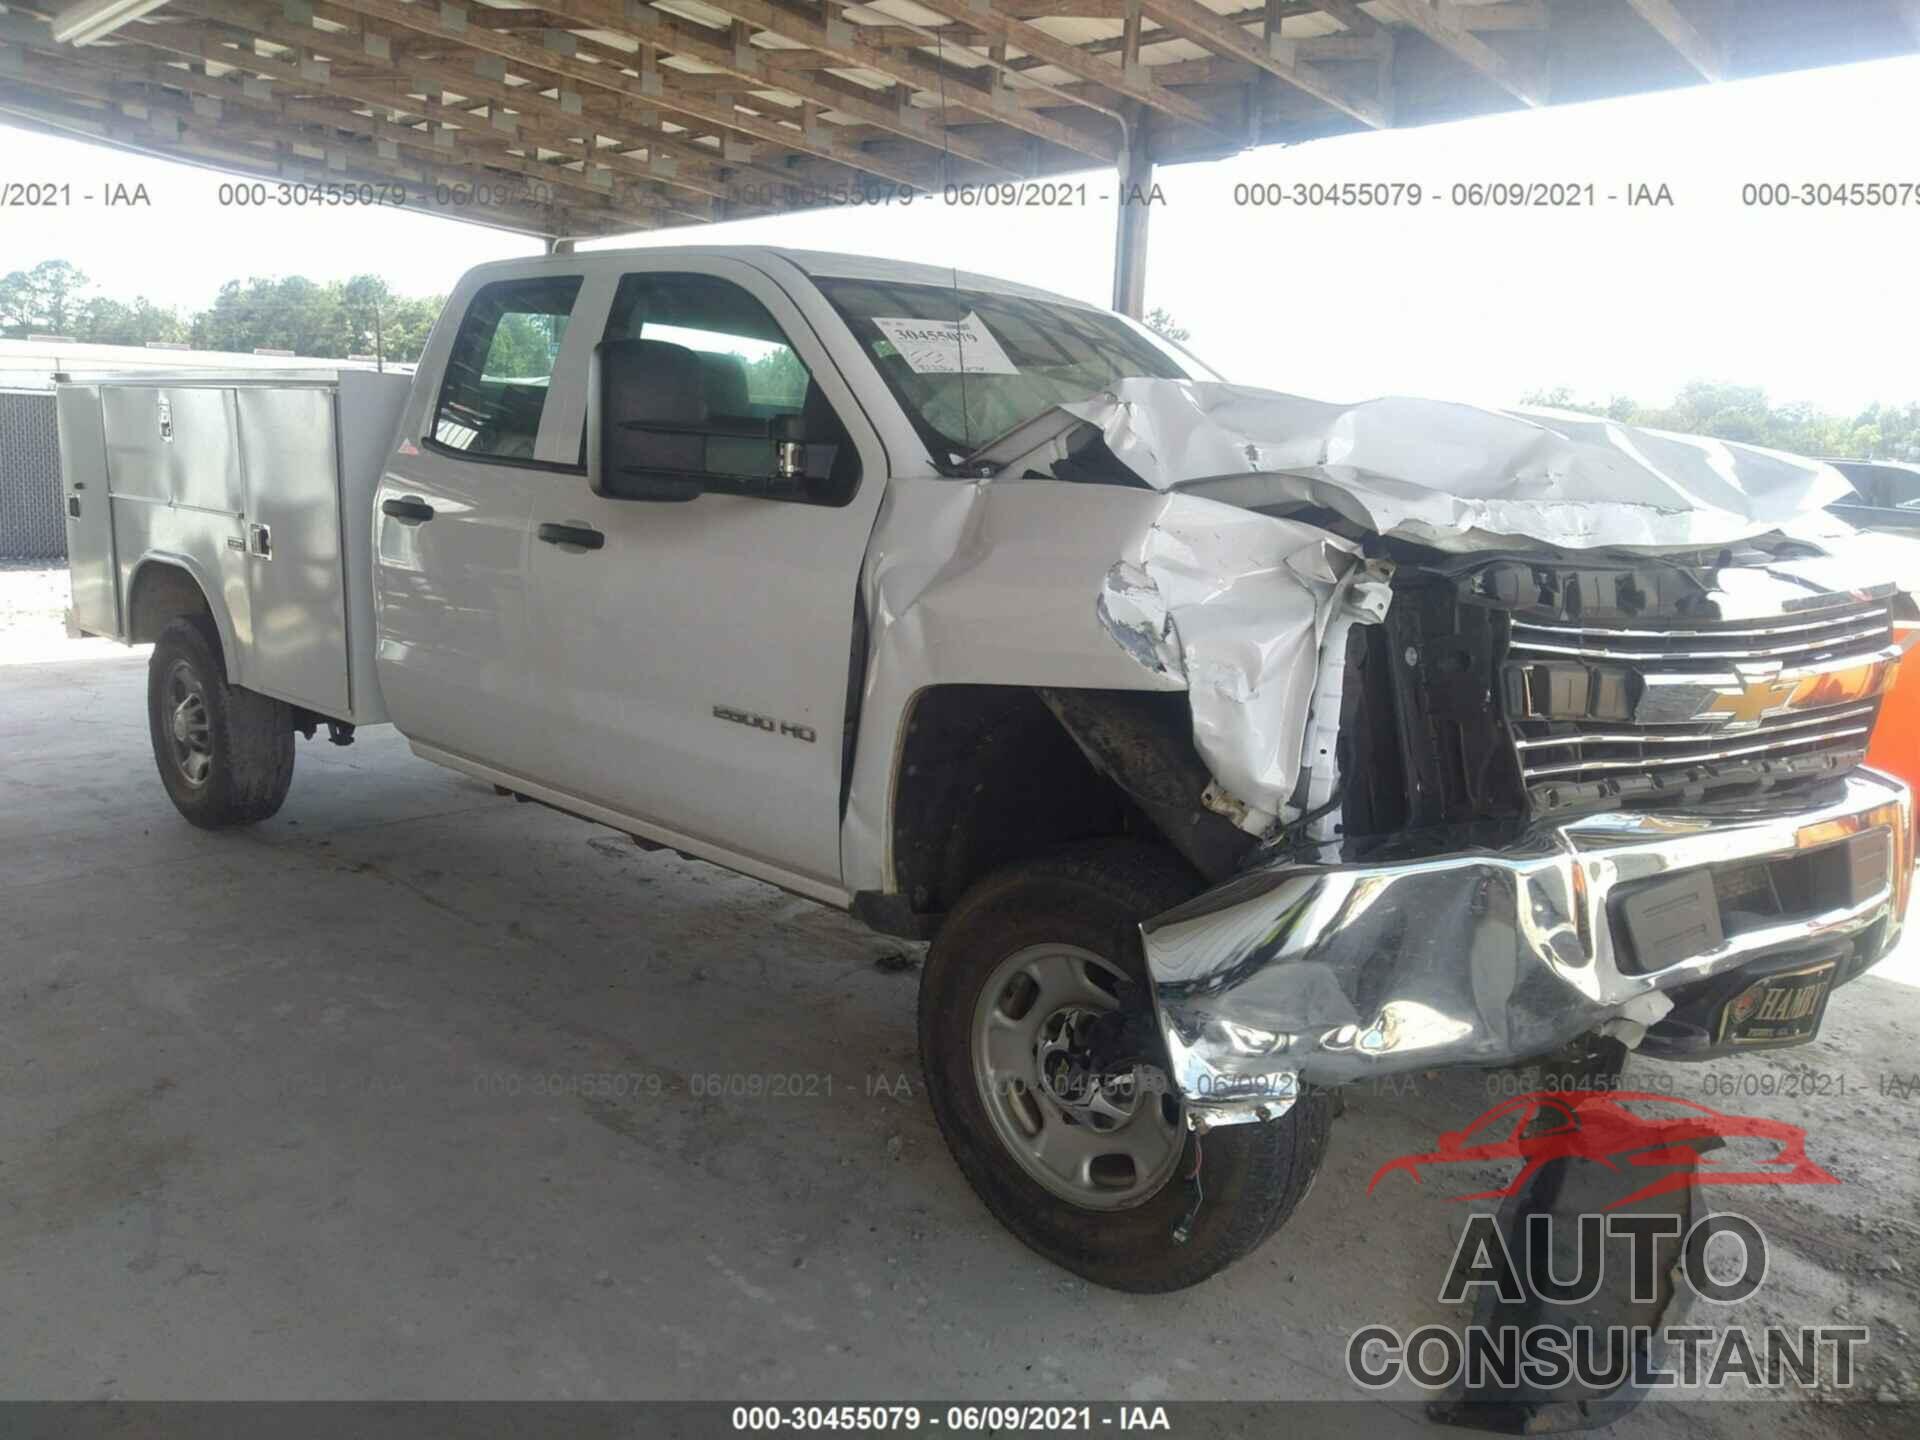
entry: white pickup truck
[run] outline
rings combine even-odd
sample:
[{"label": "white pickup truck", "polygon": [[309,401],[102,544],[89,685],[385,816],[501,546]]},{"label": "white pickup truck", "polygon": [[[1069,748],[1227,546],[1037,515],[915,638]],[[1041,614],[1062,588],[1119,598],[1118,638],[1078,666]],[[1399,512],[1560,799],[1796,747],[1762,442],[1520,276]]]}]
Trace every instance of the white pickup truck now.
[{"label": "white pickup truck", "polygon": [[1876,962],[1899,935],[1914,857],[1907,788],[1861,763],[1912,605],[1821,511],[1845,486],[1819,463],[1584,418],[1392,400],[1343,407],[1230,385],[1128,319],[1019,285],[931,267],[765,249],[663,248],[494,263],[460,281],[412,379],[357,373],[65,377],[58,399],[77,627],[152,646],[149,709],[159,775],[182,815],[207,828],[265,820],[287,795],[297,736],[391,721],[421,756],[535,800],[841,908],[887,934],[928,939],[918,1023],[932,1106],[960,1167],[992,1212],[1038,1252],[1102,1284],[1147,1291],[1189,1286],[1251,1250],[1285,1221],[1322,1161],[1336,1086],[1441,1065],[1502,1066],[1605,1043],[1677,1060],[1808,1040],[1836,987]]}]

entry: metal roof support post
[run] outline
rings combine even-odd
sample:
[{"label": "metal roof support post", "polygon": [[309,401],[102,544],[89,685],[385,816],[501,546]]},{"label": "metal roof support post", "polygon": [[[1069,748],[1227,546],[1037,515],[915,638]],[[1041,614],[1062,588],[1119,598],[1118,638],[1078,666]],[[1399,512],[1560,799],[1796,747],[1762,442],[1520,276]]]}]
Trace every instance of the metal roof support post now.
[{"label": "metal roof support post", "polygon": [[1142,319],[1151,209],[1148,200],[1153,184],[1153,167],[1147,139],[1147,118],[1136,105],[1128,126],[1127,144],[1120,157],[1114,254],[1112,309],[1136,319]]}]

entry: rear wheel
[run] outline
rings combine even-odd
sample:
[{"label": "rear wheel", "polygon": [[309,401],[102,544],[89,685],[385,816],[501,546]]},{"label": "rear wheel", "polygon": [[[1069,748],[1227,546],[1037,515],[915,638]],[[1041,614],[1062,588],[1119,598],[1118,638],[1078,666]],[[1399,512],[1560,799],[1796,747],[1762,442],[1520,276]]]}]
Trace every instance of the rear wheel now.
[{"label": "rear wheel", "polygon": [[207,829],[249,824],[269,818],[281,807],[290,786],[294,761],[293,717],[290,708],[282,702],[227,683],[216,631],[207,616],[189,616],[174,620],[160,633],[149,661],[149,711],[151,739],[159,774],[177,810],[192,823]]},{"label": "rear wheel", "polygon": [[1161,1067],[1145,976],[1128,932],[1141,920],[1189,898],[1197,886],[1192,872],[1171,852],[1129,842],[1099,842],[1002,871],[978,883],[948,917],[928,955],[920,993],[920,1044],[933,1110],[961,1170],[996,1218],[1039,1254],[1097,1283],[1128,1291],[1161,1292],[1197,1284],[1255,1248],[1286,1220],[1309,1186],[1325,1151],[1331,1110],[1325,1092],[1307,1091],[1280,1120],[1190,1134],[1182,1102]]}]

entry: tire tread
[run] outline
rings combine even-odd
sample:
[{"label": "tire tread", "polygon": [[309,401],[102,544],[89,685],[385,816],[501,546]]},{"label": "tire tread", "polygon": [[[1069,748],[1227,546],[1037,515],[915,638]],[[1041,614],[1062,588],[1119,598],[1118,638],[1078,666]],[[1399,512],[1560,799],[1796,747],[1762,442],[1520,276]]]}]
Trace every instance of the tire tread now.
[{"label": "tire tread", "polygon": [[[290,787],[295,759],[292,711],[286,703],[226,682],[218,633],[209,615],[188,615],[171,621],[157,638],[149,663],[149,719],[154,756],[163,782],[177,810],[191,823],[207,830],[247,825],[268,819],[281,808]],[[185,659],[203,678],[214,752],[214,767],[207,786],[188,786],[175,770],[162,714],[162,689],[168,671],[178,659]]]},{"label": "tire tread", "polygon": [[[1171,1222],[1155,1227],[1124,1220],[1134,1242],[1129,1250],[1100,1242],[1098,1220],[1186,1208],[1186,1184],[1180,1177],[1136,1211],[1081,1211],[1045,1191],[1012,1162],[975,1101],[956,1101],[952,1089],[962,1071],[970,1085],[969,1030],[976,989],[1007,949],[993,950],[995,930],[1033,924],[1047,905],[1108,910],[1118,929],[1191,898],[1200,880],[1180,858],[1161,847],[1119,840],[1087,842],[994,873],[977,882],[949,915],[927,957],[918,1004],[921,1060],[936,1118],[960,1169],[989,1211],[1029,1248],[1096,1283],[1134,1293],[1167,1293],[1200,1283],[1257,1248],[1291,1218],[1323,1161],[1330,1136],[1331,1100],[1325,1091],[1309,1090],[1277,1121],[1220,1128],[1199,1139],[1204,1200],[1189,1242],[1174,1243]],[[949,992],[970,972],[977,980],[958,1006]],[[944,1051],[959,1048],[958,1066]]]}]

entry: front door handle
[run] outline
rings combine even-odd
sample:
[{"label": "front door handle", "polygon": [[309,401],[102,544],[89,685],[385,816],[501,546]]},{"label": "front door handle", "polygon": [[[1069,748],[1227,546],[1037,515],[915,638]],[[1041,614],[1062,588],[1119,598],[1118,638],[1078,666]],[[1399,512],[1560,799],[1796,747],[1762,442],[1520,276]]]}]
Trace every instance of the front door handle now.
[{"label": "front door handle", "polygon": [[605,542],[604,534],[592,528],[554,523],[540,523],[536,533],[538,540],[558,545],[573,545],[589,550],[597,550],[603,547]]},{"label": "front door handle", "polygon": [[415,496],[384,499],[381,509],[384,514],[410,524],[417,524],[433,519],[435,512],[433,507]]}]

